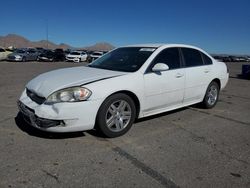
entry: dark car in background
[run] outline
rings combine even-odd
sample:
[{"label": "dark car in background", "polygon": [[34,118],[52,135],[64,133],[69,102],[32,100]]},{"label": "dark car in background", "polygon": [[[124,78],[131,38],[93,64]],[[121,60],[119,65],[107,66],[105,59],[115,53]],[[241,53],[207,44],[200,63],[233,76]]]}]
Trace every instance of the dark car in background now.
[{"label": "dark car in background", "polygon": [[17,49],[12,53],[8,55],[7,60],[10,61],[18,61],[22,62],[29,61],[33,61],[37,60],[39,54],[37,50],[33,48],[20,48],[22,49]]},{"label": "dark car in background", "polygon": [[59,49],[56,49],[52,52],[54,52],[54,61],[65,61],[66,55],[65,57],[65,53],[63,49],[57,48]]},{"label": "dark car in background", "polygon": [[65,53],[62,49],[58,49],[52,50],[46,49],[38,56],[37,60],[40,61],[48,61],[46,62],[50,61],[48,62],[59,61],[65,61]]},{"label": "dark car in background", "polygon": [[55,53],[51,50],[43,50],[43,52],[38,56],[37,60],[39,61],[43,61],[47,62],[48,61],[52,62],[55,61]]}]

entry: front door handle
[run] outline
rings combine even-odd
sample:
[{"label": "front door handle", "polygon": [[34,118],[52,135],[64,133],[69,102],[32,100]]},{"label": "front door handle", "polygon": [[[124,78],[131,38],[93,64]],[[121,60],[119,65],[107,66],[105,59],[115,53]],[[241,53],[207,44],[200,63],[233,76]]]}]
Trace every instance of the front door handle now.
[{"label": "front door handle", "polygon": [[180,78],[184,76],[184,74],[178,73],[176,74],[176,78]]}]

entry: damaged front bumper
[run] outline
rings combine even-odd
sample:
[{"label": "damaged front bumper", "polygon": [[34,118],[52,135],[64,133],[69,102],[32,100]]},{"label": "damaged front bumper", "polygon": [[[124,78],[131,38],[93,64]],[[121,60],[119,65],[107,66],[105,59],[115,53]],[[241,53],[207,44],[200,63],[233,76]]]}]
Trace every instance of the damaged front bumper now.
[{"label": "damaged front bumper", "polygon": [[17,102],[18,107],[24,118],[27,123],[32,125],[38,128],[46,128],[60,126],[64,126],[65,124],[63,120],[53,120],[42,118],[41,118],[36,115],[35,114],[34,110],[30,108],[25,105],[20,101]]},{"label": "damaged front bumper", "polygon": [[39,104],[31,99],[27,94],[26,89],[25,89],[22,94],[18,102],[18,107],[21,113],[25,119],[27,123],[34,127],[44,131],[53,132],[72,132],[90,130],[94,128],[97,112],[103,100],[95,100],[79,102],[71,103],[57,103],[49,105],[43,103]]}]

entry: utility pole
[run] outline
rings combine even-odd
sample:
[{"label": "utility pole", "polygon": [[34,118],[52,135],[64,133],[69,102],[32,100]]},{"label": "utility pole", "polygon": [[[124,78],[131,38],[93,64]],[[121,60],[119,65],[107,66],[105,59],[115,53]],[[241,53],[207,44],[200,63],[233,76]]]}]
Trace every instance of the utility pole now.
[{"label": "utility pole", "polygon": [[46,19],[46,38],[47,48],[47,50],[49,45],[48,42],[48,31],[49,33],[48,28],[48,19]]}]

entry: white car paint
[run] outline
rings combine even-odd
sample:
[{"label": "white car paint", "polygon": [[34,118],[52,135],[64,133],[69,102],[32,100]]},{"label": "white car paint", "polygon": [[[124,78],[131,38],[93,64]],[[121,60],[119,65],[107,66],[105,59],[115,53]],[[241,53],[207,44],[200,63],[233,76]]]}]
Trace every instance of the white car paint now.
[{"label": "white car paint", "polygon": [[13,52],[8,51],[3,48],[0,47],[0,62],[2,60],[6,60],[8,55],[12,53]]},{"label": "white car paint", "polygon": [[86,52],[78,51],[74,51],[72,52],[67,55],[66,56],[66,61],[80,62],[88,60],[87,59],[87,54]]},{"label": "white car paint", "polygon": [[105,53],[102,52],[96,51],[91,54],[90,55],[91,59],[94,60],[99,58]]},{"label": "white car paint", "polygon": [[[68,132],[89,130],[94,128],[96,118],[99,108],[106,98],[115,93],[126,91],[133,93],[138,99],[140,106],[138,114],[138,118],[140,118],[194,104],[202,101],[205,95],[207,87],[212,80],[216,79],[220,79],[220,89],[222,89],[227,85],[229,75],[225,64],[215,60],[208,54],[202,50],[193,46],[177,44],[151,44],[147,45],[134,45],[128,47],[138,47],[145,48],[154,47],[156,49],[140,68],[135,72],[124,72],[107,70],[88,67],[82,67],[62,69],[42,74],[29,82],[25,87],[38,95],[38,96],[46,98],[54,92],[66,88],[76,86],[81,86],[90,90],[93,94],[86,101],[80,102],[69,102],[50,104],[38,104],[28,97],[25,89],[20,97],[20,101],[28,110],[26,115],[30,116],[31,124],[39,129],[54,132]],[[147,74],[145,73],[150,64],[157,55],[163,50],[172,47],[182,47],[196,49],[202,52],[209,57],[213,61],[213,65],[209,65],[197,67],[182,68],[174,70],[163,71],[159,74],[151,73]],[[53,120],[63,120],[64,123],[54,127],[46,128],[38,127],[33,118],[34,114],[38,117]]]}]

